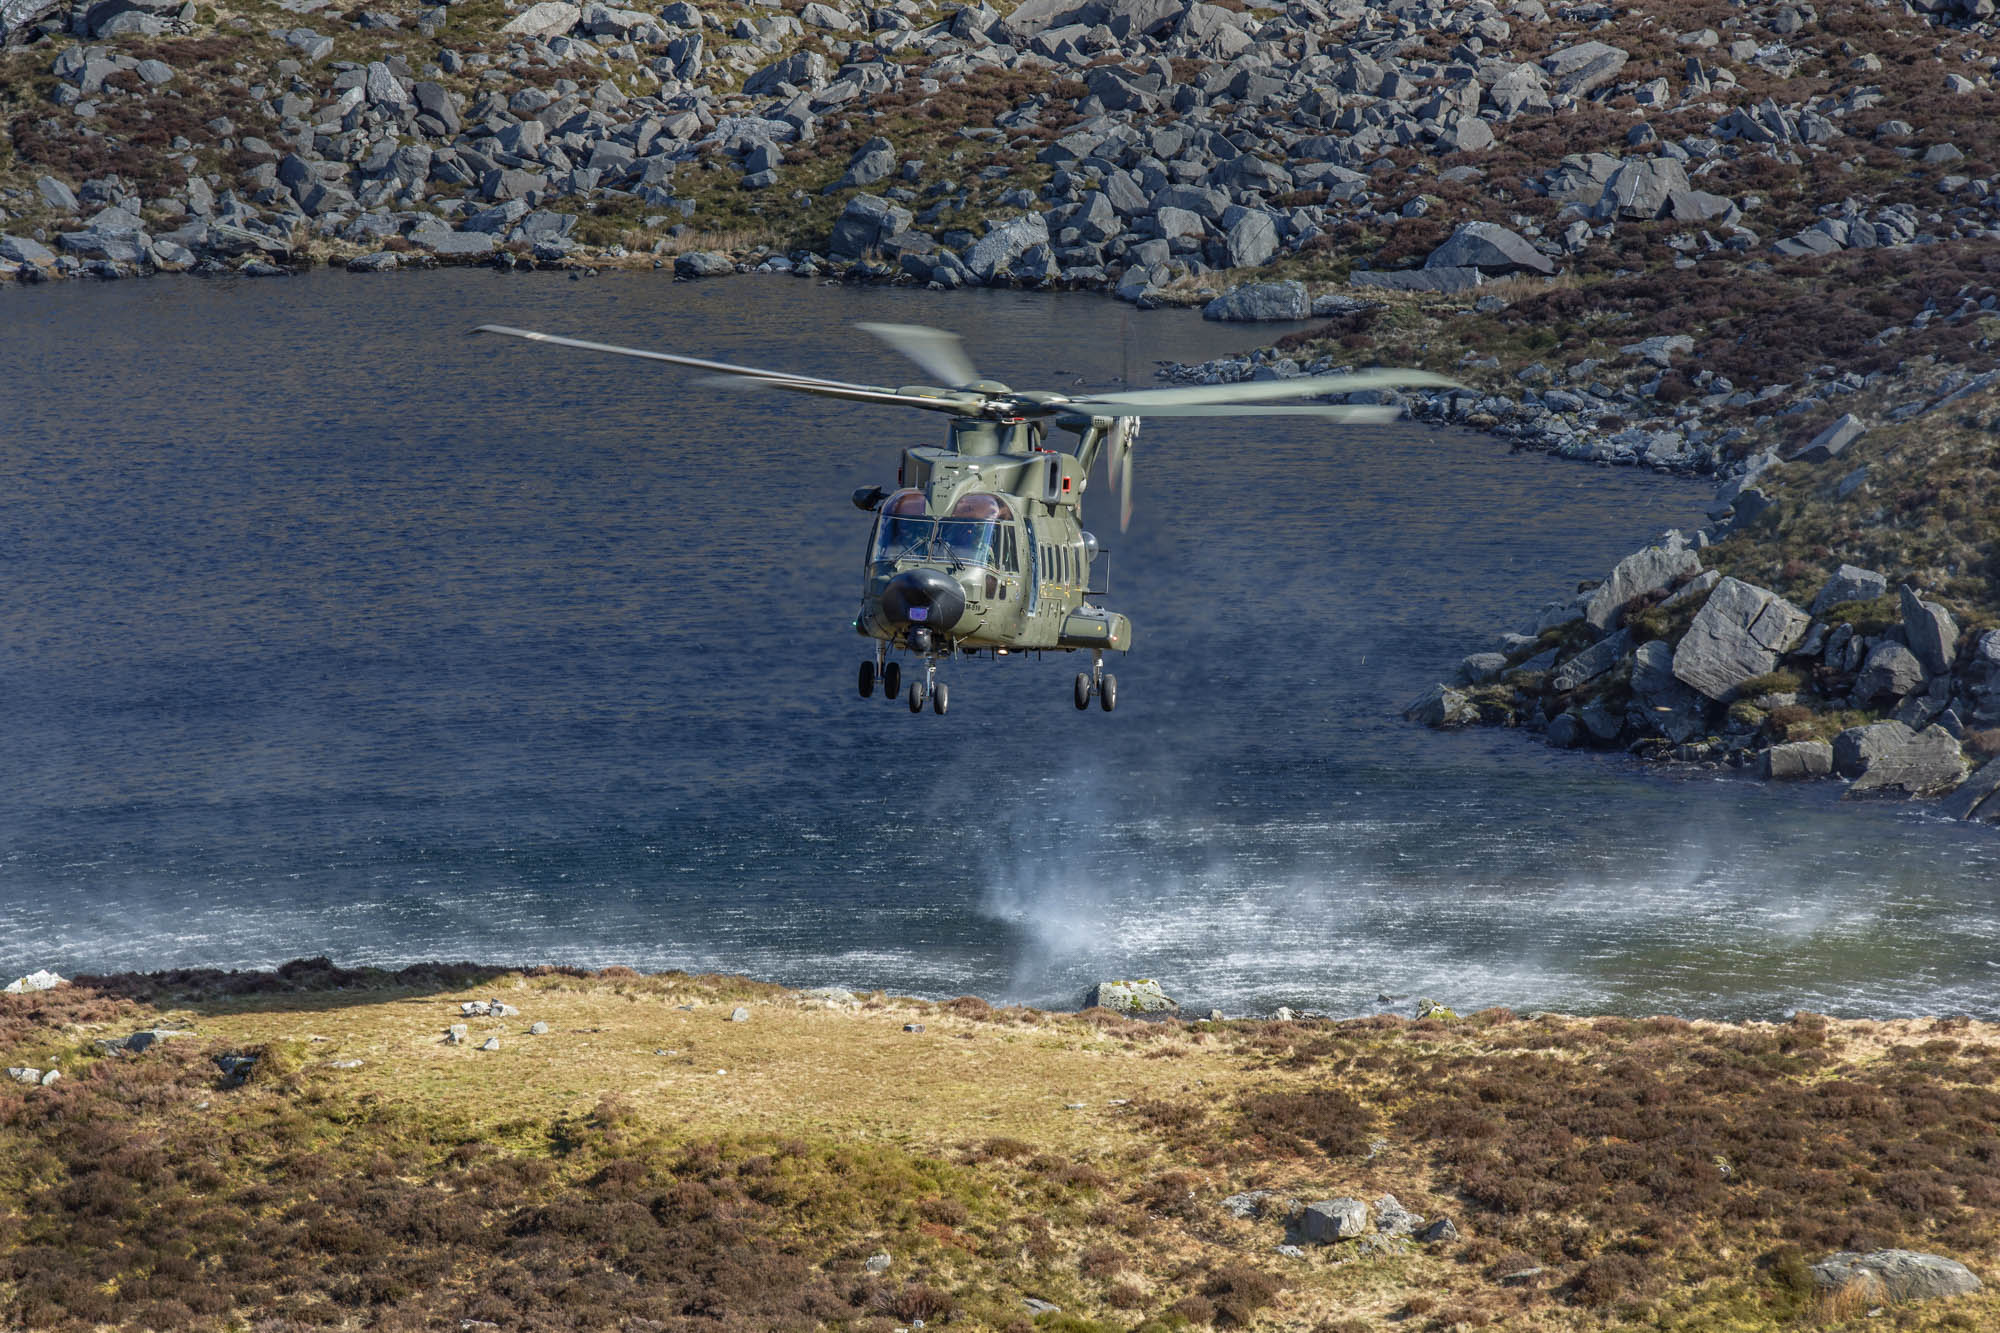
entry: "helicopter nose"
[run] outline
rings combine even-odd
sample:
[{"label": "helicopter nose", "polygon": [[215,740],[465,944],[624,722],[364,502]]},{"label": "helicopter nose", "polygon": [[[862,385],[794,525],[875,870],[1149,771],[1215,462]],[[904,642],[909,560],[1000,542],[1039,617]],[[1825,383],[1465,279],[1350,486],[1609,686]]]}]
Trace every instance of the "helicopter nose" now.
[{"label": "helicopter nose", "polygon": [[963,615],[966,605],[965,593],[957,581],[939,570],[911,568],[895,575],[884,588],[881,597],[882,614],[893,627],[922,627],[942,633],[950,630]]}]

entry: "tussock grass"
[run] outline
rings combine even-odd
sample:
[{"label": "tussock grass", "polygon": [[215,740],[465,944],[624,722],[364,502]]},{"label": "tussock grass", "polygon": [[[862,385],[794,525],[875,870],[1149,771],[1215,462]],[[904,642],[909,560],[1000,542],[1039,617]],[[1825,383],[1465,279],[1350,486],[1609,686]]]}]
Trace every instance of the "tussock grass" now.
[{"label": "tussock grass", "polygon": [[[1159,1023],[867,995],[849,1006],[734,977],[437,966],[386,974],[307,960],[270,974],[189,972],[91,979],[62,991],[0,1000],[0,1060],[61,1063],[67,1076],[52,1089],[0,1088],[0,1321],[31,1328],[426,1327],[479,1318],[526,1330],[627,1325],[702,1330],[932,1326],[1027,1329],[1027,1295],[1065,1307],[1032,1327],[1077,1329],[1734,1329],[1840,1328],[1850,1313],[1819,1301],[1804,1264],[1839,1245],[1910,1244],[1988,1266],[2000,1241],[2000,1030],[1966,1022],[1837,1023],[1806,1015],[1780,1026],[1474,1015],[1458,1021]],[[1351,1246],[1278,1257],[1283,1222],[1235,1219],[1219,1200],[1246,1187],[1307,1199],[1392,1192],[1417,1212],[1454,1217],[1463,1239],[1354,1258]],[[1898,1312],[1896,1328],[1980,1327],[2000,1317],[2000,1297]],[[440,1042],[462,999],[502,998],[519,1017],[466,1019],[474,1042],[499,1035],[495,1053]],[[196,1029],[139,1057],[101,1056],[92,1039],[147,1025]],[[257,1055],[249,1080],[224,1078],[216,1055]]]}]

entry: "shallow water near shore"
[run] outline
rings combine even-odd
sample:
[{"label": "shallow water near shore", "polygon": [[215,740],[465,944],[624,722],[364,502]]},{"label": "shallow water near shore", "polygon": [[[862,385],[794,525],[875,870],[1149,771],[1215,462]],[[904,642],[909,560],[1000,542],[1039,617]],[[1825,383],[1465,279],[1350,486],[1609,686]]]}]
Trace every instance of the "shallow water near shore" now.
[{"label": "shallow water near shore", "polygon": [[1666,527],[1698,522],[1706,485],[1512,454],[1493,438],[1408,425],[1344,431],[1282,420],[1147,423],[1132,532],[1087,505],[1111,557],[1111,603],[1136,622],[1116,715],[1072,709],[1073,657],[955,665],[949,718],[855,697],[853,616],[868,522],[846,496],[894,475],[897,448],[939,438],[932,417],[735,391],[680,371],[463,335],[491,321],[862,380],[906,383],[917,374],[848,326],[872,318],[963,329],[983,372],[1019,386],[1150,384],[1154,358],[1207,359],[1271,335],[1088,297],[838,289],[772,277],[677,285],[650,273],[592,279],[452,273],[74,285],[0,293],[7,596],[0,606],[0,972],[261,965],[321,952],[349,965],[439,958],[729,969],[781,981],[1064,1004],[1097,976],[1156,976],[1184,1000],[1230,1010],[1372,1010],[1379,992],[1485,1006],[1771,1018],[1797,1006],[1841,1014],[2000,1013],[2000,841],[1903,806],[1841,807],[1835,787],[1777,789],[1724,774],[1659,772],[1615,755],[1557,754],[1513,732],[1431,733],[1400,721],[1399,707],[1505,628]]}]

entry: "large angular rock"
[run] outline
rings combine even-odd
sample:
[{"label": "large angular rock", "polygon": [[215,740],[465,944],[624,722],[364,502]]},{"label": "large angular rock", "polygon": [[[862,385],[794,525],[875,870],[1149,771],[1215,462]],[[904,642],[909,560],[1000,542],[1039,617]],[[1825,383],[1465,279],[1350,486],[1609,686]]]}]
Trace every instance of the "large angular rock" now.
[{"label": "large angular rock", "polygon": [[0,46],[4,46],[32,25],[54,15],[64,7],[62,0],[0,0]]},{"label": "large angular rock", "polygon": [[850,198],[836,222],[829,237],[828,250],[830,255],[850,259],[862,256],[875,249],[881,240],[908,229],[914,218],[910,212],[879,196],[862,194]]},{"label": "large angular rock", "polygon": [[1731,702],[1743,681],[1774,671],[1780,656],[1801,641],[1811,618],[1775,593],[1727,576],[1717,584],[1674,652],[1673,671],[1676,678],[1717,703]]},{"label": "large angular rock", "polygon": [[1700,571],[1700,559],[1693,550],[1683,547],[1672,548],[1655,546],[1633,554],[1621,560],[1604,583],[1591,592],[1583,616],[1600,635],[1617,627],[1622,619],[1623,607],[1634,598],[1666,588],[1677,579],[1694,575]]},{"label": "large angular rock", "polygon": [[1487,276],[1495,277],[1524,272],[1552,275],[1556,265],[1516,232],[1490,222],[1472,221],[1463,224],[1427,257],[1424,268],[1477,268]]},{"label": "large angular rock", "polygon": [[1247,211],[1228,231],[1225,243],[1228,267],[1253,267],[1263,264],[1277,252],[1279,245],[1276,229],[1269,214],[1259,211]]},{"label": "large angular rock", "polygon": [[[1874,794],[1932,796],[1952,790],[1964,780],[1965,772],[1958,740],[1942,727],[1934,725],[1914,734],[1900,723],[1887,722],[1849,730],[1836,739],[1835,754],[1837,768],[1860,768],[1847,790],[1850,796]],[[1858,746],[1844,748],[1841,743],[1855,731],[1869,733]]]},{"label": "large angular rock", "polygon": [[1853,694],[1858,703],[1868,703],[1880,700],[1900,700],[1922,687],[1927,679],[1924,667],[1917,655],[1901,643],[1885,639],[1875,644],[1868,654],[1856,679]]},{"label": "large angular rock", "polygon": [[1083,1008],[1100,1007],[1123,1013],[1137,1014],[1152,1013],[1173,1013],[1179,1011],[1178,1003],[1166,995],[1156,979],[1102,981],[1094,985],[1085,993]]},{"label": "large angular rock", "polygon": [[1009,219],[994,226],[970,248],[965,257],[965,267],[982,282],[990,283],[1009,275],[1017,262],[1038,246],[1046,246],[1050,240],[1046,220],[1041,214],[1029,213]]},{"label": "large angular rock", "polygon": [[1550,687],[1559,692],[1572,691],[1608,672],[1622,660],[1631,647],[1630,632],[1620,631],[1591,646],[1557,666],[1549,679]]},{"label": "large angular rock", "polygon": [[1311,316],[1311,301],[1304,283],[1294,280],[1278,282],[1243,284],[1232,288],[1203,307],[1203,319],[1234,322],[1301,320]]},{"label": "large angular rock", "polygon": [[1988,761],[1955,790],[1941,808],[1944,814],[1954,819],[2000,821],[2000,758]]},{"label": "large angular rock", "polygon": [[1812,1266],[1813,1283],[1826,1293],[1849,1293],[1854,1308],[1935,1299],[1982,1291],[1981,1281],[1962,1264],[1946,1257],[1896,1249],[1867,1253],[1839,1252]]},{"label": "large angular rock", "polygon": [[829,81],[829,68],[825,57],[817,52],[801,50],[758,70],[745,82],[743,90],[747,96],[757,96],[777,91],[780,84],[788,84],[806,91],[817,91],[826,87]]},{"label": "large angular rock", "polygon": [[56,256],[44,246],[28,237],[0,236],[0,260],[27,265],[42,270],[52,270],[56,265]]},{"label": "large angular rock", "polygon": [[1624,50],[1593,40],[1573,45],[1554,52],[1542,60],[1542,66],[1556,82],[1558,91],[1577,97],[1583,97],[1614,80],[1630,58]]},{"label": "large angular rock", "polygon": [[1887,588],[1886,577],[1878,572],[1843,563],[1820,589],[1809,608],[1811,614],[1817,616],[1837,605],[1853,602],[1868,602],[1885,595]]},{"label": "large angular rock", "polygon": [[1958,628],[1951,614],[1940,604],[1920,600],[1908,585],[1899,586],[1899,598],[1905,632],[1911,647],[1929,674],[1938,675],[1948,672],[1957,652]]},{"label": "large angular rock", "polygon": [[1647,728],[1677,743],[1684,743],[1706,732],[1710,705],[1707,699],[1675,678],[1672,670],[1673,648],[1663,640],[1655,640],[1638,646],[1633,655],[1632,687]]},{"label": "large angular rock", "polygon": [[1447,728],[1465,725],[1477,720],[1477,711],[1464,694],[1443,684],[1437,684],[1404,710],[1404,717],[1408,720],[1436,728]]},{"label": "large angular rock", "polygon": [[1773,780],[1792,780],[1828,776],[1833,771],[1833,748],[1828,742],[1821,740],[1807,740],[1776,745],[1764,753],[1762,768],[1763,776]]},{"label": "large angular rock", "polygon": [[1689,183],[1685,171],[1679,162],[1664,158],[1626,159],[1607,181],[1593,211],[1599,219],[1655,220],[1662,216],[1673,192],[1689,190]]},{"label": "large angular rock", "polygon": [[1823,430],[1807,445],[1792,457],[1794,462],[1823,463],[1838,457],[1867,431],[1866,423],[1852,413],[1843,415]]},{"label": "large angular rock", "polygon": [[1367,1234],[1369,1227],[1368,1206],[1359,1199],[1343,1197],[1309,1203],[1300,1218],[1299,1229],[1304,1239],[1311,1244],[1329,1244]]},{"label": "large angular rock", "polygon": [[858,187],[867,187],[884,179],[895,169],[897,160],[893,144],[887,138],[875,137],[868,141],[852,155],[844,174],[829,188],[829,192]]},{"label": "large angular rock", "polygon": [[558,0],[540,0],[507,22],[500,30],[503,34],[537,38],[544,38],[567,34],[581,22],[583,12],[581,5],[562,3]]}]

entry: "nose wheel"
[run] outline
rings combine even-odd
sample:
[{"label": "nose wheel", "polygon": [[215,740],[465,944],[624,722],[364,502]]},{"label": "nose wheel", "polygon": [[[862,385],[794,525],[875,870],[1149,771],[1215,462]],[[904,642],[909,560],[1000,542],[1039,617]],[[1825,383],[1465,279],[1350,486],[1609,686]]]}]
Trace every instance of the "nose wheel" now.
[{"label": "nose wheel", "polygon": [[1080,711],[1087,710],[1094,695],[1103,711],[1108,713],[1115,709],[1117,700],[1117,683],[1115,675],[1104,672],[1101,654],[1094,654],[1092,672],[1079,672],[1075,678],[1073,693],[1075,707]]}]

